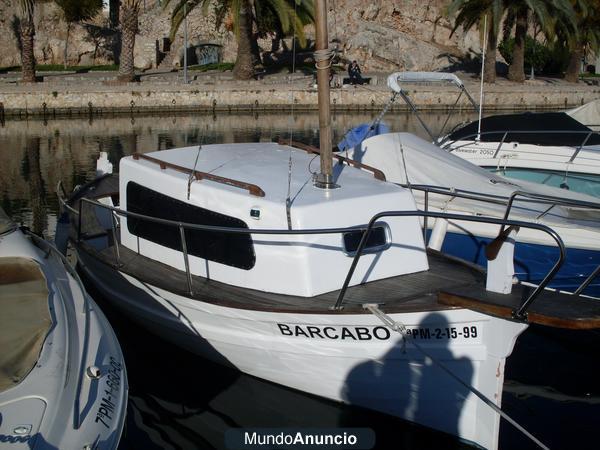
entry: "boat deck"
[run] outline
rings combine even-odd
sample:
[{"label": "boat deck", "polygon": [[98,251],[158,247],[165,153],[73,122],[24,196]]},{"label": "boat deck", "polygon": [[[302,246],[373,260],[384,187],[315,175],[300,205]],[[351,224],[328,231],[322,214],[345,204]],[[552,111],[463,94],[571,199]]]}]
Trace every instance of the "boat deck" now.
[{"label": "boat deck", "polygon": [[[72,216],[72,238],[79,250],[118,270],[153,286],[200,301],[235,308],[277,312],[333,314],[347,314],[367,313],[361,306],[366,303],[379,303],[387,313],[444,310],[458,308],[467,308],[487,314],[505,318],[512,318],[514,312],[531,291],[530,287],[519,285],[515,286],[512,293],[507,295],[493,293],[485,290],[485,273],[482,268],[435,251],[428,251],[430,270],[379,280],[347,288],[344,300],[344,308],[340,310],[331,310],[339,295],[338,290],[310,298],[272,293],[237,287],[201,277],[192,276],[193,296],[187,291],[188,280],[185,272],[144,256],[115,242],[111,230],[102,226],[91,208],[83,208],[81,223],[82,235],[77,243],[78,219]],[[544,291],[528,310],[528,321],[565,328],[600,328],[600,300],[548,291]],[[112,197],[114,202],[118,200],[118,176],[108,176],[82,188],[72,196],[69,202],[75,209],[79,209],[79,199],[83,196],[90,198]],[[91,240],[104,237],[105,245],[99,250],[90,244]],[[120,255],[118,263],[116,248],[117,244]]]}]

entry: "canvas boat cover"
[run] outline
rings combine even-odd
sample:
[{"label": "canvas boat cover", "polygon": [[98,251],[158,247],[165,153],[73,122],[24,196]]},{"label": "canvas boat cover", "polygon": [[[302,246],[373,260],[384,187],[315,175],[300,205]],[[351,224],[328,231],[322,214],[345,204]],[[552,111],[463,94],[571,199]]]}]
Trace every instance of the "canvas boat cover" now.
[{"label": "canvas boat cover", "polygon": [[[547,146],[566,146],[577,147],[582,144],[588,133],[592,130],[568,114],[563,112],[531,113],[525,113],[489,116],[481,120],[481,141],[492,142],[500,142],[503,138],[504,132],[509,132],[504,139],[505,142],[518,142],[522,144],[527,144]],[[453,132],[446,139],[451,141],[473,140],[478,132],[478,121],[474,121]],[[594,134],[586,141],[586,146],[600,145],[600,134]],[[560,134],[556,131],[566,131]]]},{"label": "canvas boat cover", "polygon": [[577,108],[566,111],[566,114],[583,124],[596,131],[600,131],[600,99],[585,104]]},{"label": "canvas boat cover", "polygon": [[[438,186],[478,194],[484,194],[507,198],[515,191],[524,191],[529,193],[591,203],[600,206],[597,198],[575,192],[519,180],[512,180],[493,174],[418,137],[409,133],[391,133],[372,137],[364,141],[361,149],[354,149],[350,157],[358,161],[384,171],[388,181],[401,184]],[[562,206],[556,206],[544,216],[544,222],[548,225],[565,225],[565,221],[580,227],[593,228],[600,226],[600,211]],[[502,217],[506,207],[498,204],[455,198],[451,200],[452,210],[489,216]],[[511,214],[511,219],[532,220],[548,208],[548,204],[517,202]],[[433,206],[438,202],[443,206],[450,197],[443,196],[438,199],[434,197],[429,200]],[[416,197],[423,195],[415,190]]]},{"label": "canvas boat cover", "polygon": [[[48,306],[48,290],[45,277],[37,263],[30,259],[19,257],[0,257],[0,393],[20,383],[35,366],[42,348],[43,343],[52,323]],[[0,228],[4,224],[0,215]]]}]

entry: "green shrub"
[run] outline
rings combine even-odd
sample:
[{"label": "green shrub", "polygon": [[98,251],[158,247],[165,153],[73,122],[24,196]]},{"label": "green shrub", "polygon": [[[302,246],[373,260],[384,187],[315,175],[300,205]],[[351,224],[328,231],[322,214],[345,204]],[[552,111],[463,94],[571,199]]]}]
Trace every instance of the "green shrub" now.
[{"label": "green shrub", "polygon": [[[568,63],[568,50],[562,46],[557,44],[543,44],[535,40],[531,36],[526,36],[525,45],[525,72],[529,71],[533,63],[534,71],[549,74],[557,74],[561,73],[565,70]],[[514,38],[510,38],[501,42],[498,48],[502,56],[509,65],[512,61],[513,52],[514,46]]]}]

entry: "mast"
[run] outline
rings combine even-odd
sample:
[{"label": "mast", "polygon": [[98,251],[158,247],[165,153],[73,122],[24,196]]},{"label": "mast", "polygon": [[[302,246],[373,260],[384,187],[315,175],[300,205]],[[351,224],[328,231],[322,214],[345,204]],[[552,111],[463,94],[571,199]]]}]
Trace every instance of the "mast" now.
[{"label": "mast", "polygon": [[332,137],[330,111],[330,97],[329,78],[331,62],[331,52],[328,47],[327,14],[327,4],[326,0],[316,0],[316,7],[315,25],[316,29],[316,50],[314,55],[317,71],[319,118],[320,142],[320,172],[317,176],[315,182],[315,186],[325,189],[331,189],[337,187],[333,181],[332,168]]}]

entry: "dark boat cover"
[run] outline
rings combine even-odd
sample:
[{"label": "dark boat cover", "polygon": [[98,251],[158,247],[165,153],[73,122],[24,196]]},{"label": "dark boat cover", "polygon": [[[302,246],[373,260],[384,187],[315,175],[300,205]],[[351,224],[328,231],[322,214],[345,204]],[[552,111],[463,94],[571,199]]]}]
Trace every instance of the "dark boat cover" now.
[{"label": "dark boat cover", "polygon": [[[492,142],[501,142],[505,131],[510,131],[503,141],[546,146],[567,146],[578,147],[584,141],[591,129],[576,120],[565,113],[560,112],[538,113],[527,113],[496,115],[483,118],[481,122],[481,141]],[[473,140],[478,132],[478,122],[475,121],[451,133],[448,137],[449,141]],[[600,135],[596,133],[589,138],[585,145],[600,145]],[[557,131],[567,131],[561,134]]]}]

